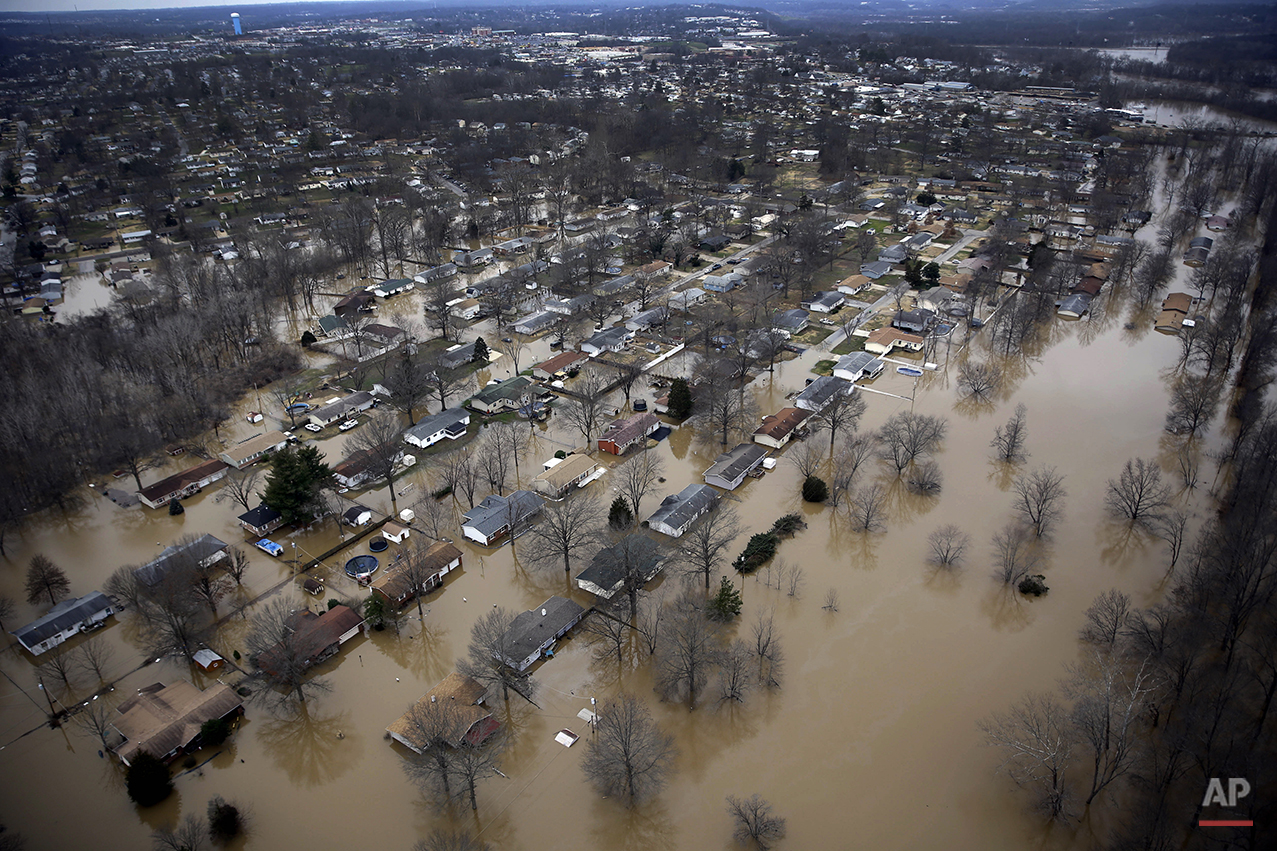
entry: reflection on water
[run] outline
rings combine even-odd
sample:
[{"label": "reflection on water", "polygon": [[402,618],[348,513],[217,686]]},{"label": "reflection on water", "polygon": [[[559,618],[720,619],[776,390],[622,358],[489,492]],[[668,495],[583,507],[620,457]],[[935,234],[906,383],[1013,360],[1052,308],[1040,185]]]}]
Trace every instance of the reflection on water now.
[{"label": "reflection on water", "polygon": [[350,771],[356,764],[364,743],[365,736],[352,726],[350,712],[325,712],[317,699],[280,708],[279,717],[266,717],[252,730],[262,744],[264,753],[284,772],[292,783],[303,788],[311,788],[329,783]]}]

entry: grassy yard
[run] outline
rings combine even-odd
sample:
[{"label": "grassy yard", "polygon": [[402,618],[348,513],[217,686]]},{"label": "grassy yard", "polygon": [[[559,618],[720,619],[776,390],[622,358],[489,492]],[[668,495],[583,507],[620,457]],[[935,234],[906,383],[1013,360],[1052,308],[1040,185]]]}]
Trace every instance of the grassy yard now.
[{"label": "grassy yard", "polygon": [[[864,345],[866,338],[852,335],[833,348],[832,353],[840,356],[864,350]],[[825,361],[820,362],[825,364]]]},{"label": "grassy yard", "polygon": [[[832,375],[833,369],[837,362],[834,360],[820,360],[813,366],[812,371],[819,375]],[[835,354],[838,351],[836,347]]]},{"label": "grassy yard", "polygon": [[812,346],[817,345],[833,333],[835,329],[828,326],[817,325],[809,327],[799,334],[795,335],[791,338],[792,342],[798,343],[803,345]]}]

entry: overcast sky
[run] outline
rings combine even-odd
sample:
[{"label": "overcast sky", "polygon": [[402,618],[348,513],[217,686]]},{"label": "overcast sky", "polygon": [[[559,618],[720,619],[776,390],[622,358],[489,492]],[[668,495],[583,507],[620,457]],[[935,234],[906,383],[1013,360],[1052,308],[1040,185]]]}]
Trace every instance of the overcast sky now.
[{"label": "overcast sky", "polygon": [[[226,8],[228,14],[240,8],[265,3],[279,4],[282,0],[237,0],[231,4],[223,0],[0,0],[0,14],[12,11],[41,12],[54,11],[82,11],[106,9],[161,9],[178,7],[217,6]],[[308,2],[323,2],[326,0],[308,0]]]}]

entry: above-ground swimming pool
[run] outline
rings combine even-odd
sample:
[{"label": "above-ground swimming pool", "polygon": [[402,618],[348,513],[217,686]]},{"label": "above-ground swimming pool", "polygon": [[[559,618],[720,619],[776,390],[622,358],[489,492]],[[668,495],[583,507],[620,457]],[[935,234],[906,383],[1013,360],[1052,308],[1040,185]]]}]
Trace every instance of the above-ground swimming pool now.
[{"label": "above-ground swimming pool", "polygon": [[345,565],[345,572],[350,576],[358,580],[366,578],[374,573],[378,568],[379,562],[375,556],[365,554],[356,556],[348,560]]}]

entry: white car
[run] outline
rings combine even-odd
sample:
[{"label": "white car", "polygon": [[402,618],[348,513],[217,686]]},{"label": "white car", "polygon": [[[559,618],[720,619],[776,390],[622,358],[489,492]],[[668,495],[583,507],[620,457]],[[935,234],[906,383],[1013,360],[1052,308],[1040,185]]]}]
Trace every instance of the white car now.
[{"label": "white car", "polygon": [[322,431],[322,427],[314,423],[306,423],[303,427],[307,430],[316,433]]},{"label": "white car", "polygon": [[360,424],[359,420],[352,419],[344,422],[339,426],[339,431],[344,432],[348,431],[356,427]]}]

